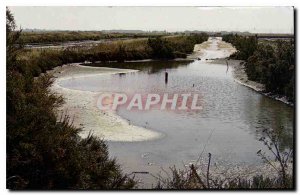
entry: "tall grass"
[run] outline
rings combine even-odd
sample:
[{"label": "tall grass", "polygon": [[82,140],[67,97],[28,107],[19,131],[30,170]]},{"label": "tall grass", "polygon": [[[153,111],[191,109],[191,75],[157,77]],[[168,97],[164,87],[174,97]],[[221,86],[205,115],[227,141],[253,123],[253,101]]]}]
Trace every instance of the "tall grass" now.
[{"label": "tall grass", "polygon": [[260,141],[263,142],[266,147],[273,155],[272,157],[268,157],[264,151],[260,150],[256,153],[266,164],[272,168],[271,173],[275,173],[275,176],[264,175],[258,172],[255,174],[248,172],[242,174],[229,168],[226,170],[219,173],[211,173],[210,171],[213,166],[211,162],[212,155],[209,153],[208,161],[206,165],[196,163],[191,165],[187,170],[179,170],[174,167],[170,168],[172,174],[168,177],[157,176],[158,180],[159,180],[156,187],[158,189],[175,189],[188,190],[192,189],[213,190],[222,190],[245,189],[253,190],[274,189],[294,189],[294,178],[293,173],[289,170],[293,170],[293,149],[288,149],[282,150],[280,143],[279,133],[272,130],[264,130],[265,136],[261,137]]}]

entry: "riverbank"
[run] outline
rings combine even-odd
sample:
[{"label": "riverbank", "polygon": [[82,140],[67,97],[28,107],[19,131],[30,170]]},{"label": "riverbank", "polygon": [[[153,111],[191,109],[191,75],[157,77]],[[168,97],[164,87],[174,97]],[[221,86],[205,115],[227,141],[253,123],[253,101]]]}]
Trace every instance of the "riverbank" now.
[{"label": "riverbank", "polygon": [[[163,136],[163,135],[157,132],[130,124],[130,121],[125,120],[112,111],[102,111],[97,108],[97,98],[100,94],[99,92],[83,91],[64,88],[59,85],[60,81],[67,79],[72,79],[80,77],[86,77],[100,75],[104,75],[136,72],[139,70],[110,68],[102,67],[97,67],[83,66],[78,63],[61,66],[54,69],[55,70],[50,71],[56,78],[52,88],[53,91],[61,95],[65,98],[65,103],[59,110],[59,114],[66,114],[70,116],[75,126],[83,129],[80,136],[85,137],[91,132],[96,136],[108,141],[123,141],[127,142],[151,140],[156,139]],[[193,54],[189,56],[187,60],[194,59],[198,57],[202,60],[206,60],[206,57],[213,55],[218,58],[209,59],[207,62],[225,64],[227,63],[234,68],[233,73],[235,81],[260,93],[267,96],[290,105],[292,105],[287,101],[285,97],[280,97],[264,92],[265,88],[263,84],[248,80],[247,76],[244,69],[243,61],[235,60],[228,60],[224,59],[236,51],[232,45],[219,40],[216,45],[212,44],[212,38],[201,44],[195,45]]]},{"label": "riverbank", "polygon": [[[182,166],[182,160],[187,161],[186,167],[196,162],[197,156],[194,157],[197,152],[203,148],[202,144],[207,142],[207,134],[212,126],[206,126],[209,122],[206,118],[201,125],[201,131],[198,130],[199,124],[195,124],[195,130],[187,125],[194,124],[188,122],[192,117],[187,117],[180,123],[167,121],[166,127],[155,127],[162,117],[160,117],[156,120],[149,120],[150,117],[143,118],[143,114],[132,117],[127,117],[123,112],[123,117],[131,120],[131,122],[124,120],[128,125],[133,124],[140,126],[135,122],[135,118],[143,121],[147,121],[147,127],[163,132],[166,136],[162,139],[157,139],[153,142],[139,142],[134,140],[130,140],[130,130],[125,128],[126,135],[114,128],[116,122],[115,118],[109,123],[110,117],[104,116],[98,117],[99,111],[96,106],[97,93],[74,90],[58,87],[65,92],[60,93],[69,98],[66,102],[68,105],[64,110],[70,114],[70,105],[74,114],[70,117],[74,118],[74,124],[80,127],[85,127],[83,136],[86,136],[90,130],[96,130],[97,134],[93,134],[100,137],[109,136],[104,140],[113,140],[109,144],[110,154],[118,159],[125,173],[130,174],[133,172],[141,172],[149,174],[137,174],[136,178],[141,180],[144,184],[143,188],[150,188],[157,181],[149,178],[153,174],[157,174],[162,167],[167,168],[171,165]],[[242,162],[248,162],[244,165],[235,165],[232,154],[227,151],[234,151],[236,145],[242,144],[239,149],[245,147],[245,152],[238,151],[239,155],[243,156],[244,154],[248,156],[255,155],[258,149],[256,141],[249,143],[248,133],[246,133],[246,138],[243,140],[243,134],[235,135],[243,126],[235,127],[236,121],[233,121],[231,125],[217,124],[221,117],[216,117],[218,122],[215,122],[213,128],[217,130],[213,135],[214,140],[209,147],[209,152],[213,153],[214,161],[218,163],[218,167],[211,167],[211,173],[212,177],[223,171],[230,171],[230,175],[240,175],[241,170],[246,170],[244,175],[260,173],[267,175],[274,172],[264,167],[260,170],[256,170],[258,165],[246,159]],[[123,73],[133,74],[135,67],[126,70],[120,69],[86,67],[76,64],[72,64],[56,69],[57,76],[57,80],[69,79],[81,77],[88,77],[87,80],[94,75],[104,75]],[[198,60],[193,63],[194,67],[189,66],[193,71],[206,72],[207,69],[201,69],[204,65],[208,68],[213,67],[215,63],[225,64],[224,67],[218,66],[212,71],[208,71],[217,79],[218,71],[222,70],[222,74],[225,74],[226,66],[225,60],[220,59],[225,53],[219,51],[216,43],[205,48],[205,50],[200,50],[203,54],[213,56],[208,60],[204,59]],[[233,165],[224,167],[224,161],[218,156],[225,153],[233,161]],[[76,81],[87,86],[93,86],[95,82],[104,85],[101,80],[93,80],[89,83],[82,79]],[[122,83],[126,90],[127,83],[125,79],[136,75],[129,75],[122,78]],[[180,128],[177,132],[175,126],[182,128],[189,127],[190,133],[182,132]],[[234,128],[236,128],[233,134],[229,135],[222,134],[218,129],[220,129],[227,134]],[[220,87],[214,91],[219,92],[227,86],[216,85]],[[256,96],[262,96],[248,90],[242,89],[249,94],[253,94]],[[143,83],[143,77],[139,76],[134,80]],[[112,83],[114,83],[112,79],[108,84],[109,89],[113,89]],[[230,109],[228,113],[222,114],[228,116],[234,113]],[[186,79],[188,76],[183,69],[177,72],[184,73]],[[236,86],[233,81],[231,75],[228,74],[231,83]],[[152,83],[148,76],[144,83]],[[218,103],[217,99],[212,98],[210,102]],[[231,105],[238,106],[238,102],[232,101]],[[205,82],[198,85],[205,86],[211,86]],[[199,74],[195,79],[195,81],[204,76]],[[219,148],[229,148],[231,149],[221,151]],[[222,147],[214,144],[223,142]],[[220,109],[226,112],[226,105]],[[234,61],[229,60],[229,65],[233,65]],[[230,97],[231,92],[223,96]],[[140,141],[151,140],[151,139],[140,139]],[[230,146],[226,143],[236,143]],[[108,122],[100,121],[104,118]],[[233,136],[241,140],[232,139]],[[77,116],[85,119],[81,119],[75,118]],[[139,125],[146,126],[144,122]],[[118,117],[115,112],[113,117]],[[201,122],[201,117],[196,120]],[[224,105],[221,101],[218,105]],[[214,116],[218,116],[218,110]],[[172,76],[176,77],[175,71]],[[148,135],[144,133],[143,138]],[[124,141],[124,137],[129,139]],[[207,163],[207,158],[203,163]],[[96,89],[89,88],[91,91]],[[262,171],[266,169],[266,173]],[[100,86],[99,91],[102,91]],[[211,66],[209,62],[213,63]],[[238,108],[235,110],[242,110]],[[184,142],[184,149],[182,149]],[[143,73],[137,74],[142,75]]]},{"label": "riverbank", "polygon": [[245,71],[244,62],[245,61],[239,60],[234,60],[220,59],[216,59],[212,61],[211,62],[211,63],[218,64],[222,64],[226,65],[226,60],[228,64],[228,65],[232,67],[233,69],[233,74],[234,80],[238,83],[251,89],[261,94],[273,99],[284,103],[290,106],[293,106],[293,103],[288,101],[287,97],[285,96],[281,96],[277,94],[274,94],[270,92],[266,92],[265,87],[265,85],[254,81],[249,80],[247,75]]},{"label": "riverbank", "polygon": [[293,106],[293,103],[288,101],[288,98],[285,96],[281,96],[277,94],[274,94],[270,92],[266,92],[265,89],[265,85],[254,81],[249,80],[245,71],[244,62],[239,60],[232,60],[234,64],[233,66],[234,70],[233,70],[235,81],[258,92],[266,96],[276,100],[284,103],[288,105]]},{"label": "riverbank", "polygon": [[62,107],[60,107],[57,113],[59,119],[62,114],[69,116],[75,127],[81,128],[84,130],[79,134],[83,137],[87,137],[91,131],[93,135],[108,141],[130,142],[139,141],[143,141],[157,139],[163,136],[163,134],[130,124],[130,122],[120,117],[113,111],[103,111],[97,108],[97,98],[102,93],[88,91],[74,90],[61,87],[60,82],[66,79],[72,79],[82,77],[105,75],[113,74],[137,72],[137,70],[108,68],[102,67],[90,67],[82,66],[76,63],[74,64],[65,65],[61,67],[57,67],[53,70],[49,72],[56,78],[51,89],[54,92],[64,97],[65,102]]},{"label": "riverbank", "polygon": [[[68,115],[72,120],[75,127],[81,128],[84,130],[79,134],[83,137],[89,136],[90,131],[94,135],[108,141],[130,142],[139,141],[143,141],[157,139],[164,136],[161,133],[133,125],[128,121],[117,115],[115,111],[104,111],[97,108],[97,98],[101,93],[97,92],[74,90],[65,88],[60,85],[61,80],[72,79],[80,77],[84,77],[114,74],[137,72],[139,70],[127,69],[121,69],[101,67],[82,66],[80,63],[73,63],[54,68],[54,69],[48,72],[54,76],[55,80],[52,87],[52,91],[64,97],[65,102],[62,107],[58,109],[57,117],[58,119],[62,115]],[[175,58],[175,61],[188,61],[192,59],[181,59]],[[133,62],[146,61],[152,61],[152,59],[146,59],[142,60],[136,60]],[[203,46],[196,45],[195,47],[203,48]]]},{"label": "riverbank", "polygon": [[[248,63],[241,64],[247,68],[247,75],[250,80],[257,81],[266,86],[266,90],[263,94],[274,99],[285,103],[292,106],[295,99],[295,55],[293,51],[295,47],[293,39],[286,41],[281,40],[271,41],[264,40],[259,42],[255,36],[246,37],[230,34],[222,37],[224,40],[233,44],[237,48],[238,52],[231,56],[232,60],[233,59],[243,60]],[[267,63],[272,62],[272,65]],[[266,55],[267,52],[270,55]]]},{"label": "riverbank", "polygon": [[[227,57],[236,52],[236,49],[229,43],[224,42],[221,37],[218,37],[214,38],[210,38],[206,41],[200,44],[196,44],[194,47],[194,49],[193,53],[187,56],[187,59],[201,60],[204,61],[218,59],[222,59]],[[219,40],[216,42],[214,42],[214,40]]]}]

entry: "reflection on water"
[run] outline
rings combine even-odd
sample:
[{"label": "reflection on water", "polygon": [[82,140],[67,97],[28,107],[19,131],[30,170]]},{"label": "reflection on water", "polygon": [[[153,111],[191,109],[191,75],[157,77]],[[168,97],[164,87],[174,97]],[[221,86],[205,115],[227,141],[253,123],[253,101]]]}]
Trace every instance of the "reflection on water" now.
[{"label": "reflection on water", "polygon": [[[140,72],[125,74],[101,76],[94,76],[61,81],[64,87],[75,89],[95,91],[106,91],[131,93],[195,93],[200,94],[203,109],[199,112],[179,112],[154,110],[144,111],[129,111],[121,107],[117,113],[134,124],[161,132],[165,135],[162,139],[144,142],[129,143],[115,142],[109,142],[111,154],[118,157],[125,170],[132,171],[145,171],[156,172],[162,167],[168,167],[172,165],[183,166],[183,162],[194,162],[205,147],[205,153],[211,152],[214,162],[248,163],[252,164],[261,163],[260,159],[255,153],[260,149],[267,150],[258,140],[262,135],[263,129],[270,128],[283,131],[281,141],[282,147],[292,147],[293,129],[293,108],[264,96],[233,81],[231,67],[227,71],[227,66],[200,61],[188,62],[177,62],[165,61],[162,62],[107,63],[99,65],[109,67],[139,69]],[[165,84],[165,71],[168,71],[168,83]],[[144,154],[147,154],[147,158],[143,158]]]},{"label": "reflection on water", "polygon": [[[256,118],[257,124],[257,129],[258,133],[257,133],[260,138],[261,134],[261,129],[266,128],[264,129],[270,128],[274,130],[280,134],[280,142],[281,149],[288,148],[293,148],[293,127],[292,122],[294,119],[293,112],[291,107],[288,108],[290,109],[284,109],[280,106],[276,105],[279,103],[276,101],[269,101],[269,98],[262,98],[258,105],[260,108]],[[268,115],[270,117],[265,117]],[[282,105],[284,104],[279,104]]]},{"label": "reflection on water", "polygon": [[193,61],[191,60],[185,60],[183,61],[164,61],[166,62],[157,61],[131,62],[117,63],[111,62],[113,63],[102,63],[84,64],[86,65],[96,67],[104,67],[117,68],[130,69],[134,69],[139,70],[143,72],[147,72],[148,74],[152,74],[160,72],[161,70],[177,68],[183,66],[185,66],[191,62]]}]

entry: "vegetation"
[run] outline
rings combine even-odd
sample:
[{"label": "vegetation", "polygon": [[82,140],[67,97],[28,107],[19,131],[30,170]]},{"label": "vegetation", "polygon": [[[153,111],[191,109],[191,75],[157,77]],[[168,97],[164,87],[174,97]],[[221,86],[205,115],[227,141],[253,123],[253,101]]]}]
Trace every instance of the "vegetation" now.
[{"label": "vegetation", "polygon": [[[94,47],[72,48],[54,50],[50,49],[23,49],[21,42],[33,42],[31,38],[26,39],[21,37],[23,33],[15,30],[14,16],[7,9],[6,14],[6,35],[7,39],[6,48],[7,74],[6,72],[7,84],[6,90],[7,98],[7,149],[6,153],[7,161],[7,188],[16,190],[31,189],[130,189],[136,186],[135,180],[123,174],[115,159],[110,159],[106,143],[91,135],[83,139],[78,134],[81,130],[73,126],[72,121],[67,115],[57,119],[57,109],[63,102],[63,98],[51,92],[49,88],[53,82],[52,77],[46,74],[41,74],[57,66],[69,63],[87,61],[120,61],[152,58],[159,59],[170,59],[178,57],[184,57],[193,50],[194,44],[207,40],[207,34],[194,34],[187,36],[175,36],[148,38],[102,43]],[[278,177],[273,179],[260,176],[256,176],[249,180],[245,178],[236,178],[232,180],[222,180],[211,175],[209,170],[210,160],[206,174],[201,175],[195,166],[191,166],[187,173],[173,169],[173,177],[169,179],[161,179],[158,188],[163,189],[233,189],[247,188],[251,189],[264,188],[293,188],[293,180],[288,171],[289,162],[293,151],[282,151],[277,144],[278,138],[266,130],[266,136],[261,139],[274,155],[276,160],[279,164]],[[246,48],[241,44],[239,49],[241,58],[254,63],[259,63],[253,56],[257,56],[257,59],[261,59],[260,53],[265,51],[273,58],[275,63],[288,59],[292,51],[283,43],[277,47],[287,47],[281,51],[275,48],[263,48],[261,52],[258,43],[245,39]],[[64,38],[37,38],[38,42],[63,40],[73,40],[65,34]],[[268,163],[273,163],[261,152],[257,153]],[[272,73],[281,75],[282,71],[275,66]],[[285,65],[294,63],[294,59],[289,60]]]},{"label": "vegetation", "polygon": [[57,44],[61,42],[74,41],[79,41],[92,40],[94,41],[108,39],[123,39],[125,38],[130,39],[146,37],[152,36],[150,37],[162,36],[162,32],[161,34],[157,33],[158,34],[148,33],[113,33],[97,31],[41,31],[39,32],[23,32],[19,40],[21,42],[24,44],[46,44],[44,43],[51,44]]},{"label": "vegetation", "polygon": [[196,44],[200,44],[208,39],[208,35],[204,33],[200,33],[202,34],[194,34],[187,36],[171,36],[164,38],[156,37],[158,38],[149,38],[148,40],[148,44],[151,49],[152,49],[152,58],[165,59],[170,59],[178,57],[181,58],[186,58],[187,54],[192,53],[194,48],[195,43]]},{"label": "vegetation", "polygon": [[[115,160],[109,158],[106,143],[92,136],[82,139],[78,134],[81,130],[74,127],[68,115],[57,121],[56,109],[63,103],[63,98],[52,93],[49,88],[53,81],[50,75],[40,74],[55,67],[68,63],[90,61],[118,61],[154,58],[173,58],[178,56],[180,52],[191,52],[194,44],[205,39],[195,39],[181,47],[171,42],[175,40],[186,39],[185,35],[181,37],[156,38],[155,41],[163,40],[160,46],[169,48],[172,54],[168,56],[155,56],[152,46],[156,48],[155,44],[148,45],[151,39],[141,38],[139,39],[102,43],[94,47],[76,47],[64,49],[24,49],[22,42],[30,42],[34,40],[25,40],[21,31],[17,32],[13,16],[8,9],[6,18],[7,50],[7,172],[7,188],[12,189],[128,189],[135,186],[135,182],[122,173]],[[37,38],[38,41],[48,41],[41,38]],[[66,35],[66,40],[73,39]],[[55,38],[50,38],[52,42]]]},{"label": "vegetation", "polygon": [[152,54],[153,58],[164,59],[171,59],[175,58],[174,50],[173,49],[169,43],[164,39],[162,39],[158,37],[153,39],[148,39],[148,44],[152,50]]},{"label": "vegetation", "polygon": [[179,36],[165,37],[133,39],[121,41],[114,41],[107,43],[101,43],[92,47],[72,47],[64,49],[23,49],[17,59],[24,62],[20,68],[21,73],[30,72],[33,76],[37,76],[55,67],[70,63],[89,61],[93,63],[99,61],[103,62],[112,61],[116,61],[120,62],[132,60],[153,59],[171,59],[179,57],[184,58],[188,55],[186,54],[192,52],[195,44],[207,40],[207,35],[201,34],[202,35]]},{"label": "vegetation", "polygon": [[233,57],[240,60],[247,60],[254,52],[257,48],[258,44],[257,38],[254,36],[248,36],[250,37],[235,35],[229,34],[223,36],[223,41],[229,42],[230,43],[234,45],[238,51],[231,57]]},{"label": "vegetation", "polygon": [[[58,120],[55,113],[56,109],[63,101],[62,97],[56,95],[49,91],[52,80],[50,76],[46,75],[34,78],[31,70],[23,68],[30,65],[19,57],[22,53],[22,48],[16,45],[20,37],[20,32],[15,31],[15,25],[13,16],[8,9],[6,12],[7,59],[7,115],[7,149],[6,153],[7,159],[7,188],[12,189],[128,189],[134,187],[135,182],[122,173],[118,165],[114,159],[110,159],[108,153],[106,144],[102,141],[90,135],[83,140],[77,133],[81,130],[74,127],[70,119],[66,116]],[[58,57],[43,53],[36,60],[36,63],[43,62],[38,60],[45,60],[43,66],[44,70],[62,62]]]},{"label": "vegetation", "polygon": [[230,57],[232,58],[246,61],[245,68],[249,79],[255,81],[265,84],[267,92],[271,92],[276,94],[283,95],[287,97],[289,101],[294,102],[295,90],[295,64],[294,39],[291,39],[288,41],[277,40],[275,43],[273,42],[266,43],[266,41],[260,43],[255,36],[249,37],[244,37],[230,34],[223,37],[223,40],[233,44],[237,49],[238,51]]},{"label": "vegetation", "polygon": [[198,166],[192,164],[189,169],[184,171],[176,169],[175,167],[171,169],[172,176],[168,178],[158,177],[159,181],[156,188],[161,189],[207,189],[271,189],[294,189],[294,180],[292,175],[289,171],[293,162],[293,149],[283,149],[280,143],[280,132],[272,130],[265,130],[264,132],[265,136],[261,137],[260,141],[264,143],[275,159],[268,157],[261,149],[256,154],[263,159],[262,160],[273,168],[273,171],[278,174],[273,177],[265,176],[258,174],[251,176],[248,174],[241,176],[234,175],[229,169],[230,175],[225,173],[217,174],[213,174],[210,172],[211,164],[211,154],[209,154],[208,164],[202,169]]}]

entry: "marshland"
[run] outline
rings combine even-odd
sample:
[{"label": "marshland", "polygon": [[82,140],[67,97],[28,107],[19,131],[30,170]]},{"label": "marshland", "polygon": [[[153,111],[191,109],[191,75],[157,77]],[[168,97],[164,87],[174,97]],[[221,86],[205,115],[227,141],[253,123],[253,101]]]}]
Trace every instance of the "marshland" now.
[{"label": "marshland", "polygon": [[[294,49],[295,45],[293,35],[286,36],[282,39],[280,34],[264,35],[251,34],[194,32],[143,32],[70,31],[24,32],[17,30],[13,15],[8,8],[6,17],[7,51],[7,188],[12,189],[202,189],[294,189],[293,161],[294,155],[295,54]],[[132,97],[135,93],[145,94],[184,93],[199,94],[198,103],[203,108],[197,111],[163,110],[156,108],[148,110],[129,110],[121,106],[116,110],[100,110],[96,102],[102,93],[124,93]]]}]

